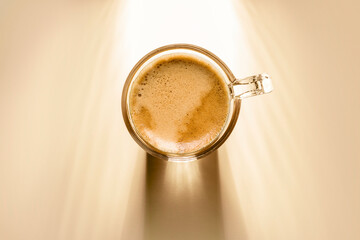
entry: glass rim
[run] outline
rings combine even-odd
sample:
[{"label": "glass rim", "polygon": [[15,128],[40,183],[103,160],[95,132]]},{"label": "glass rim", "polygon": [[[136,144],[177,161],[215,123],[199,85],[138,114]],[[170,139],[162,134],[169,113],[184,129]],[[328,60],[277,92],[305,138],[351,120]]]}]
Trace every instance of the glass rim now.
[{"label": "glass rim", "polygon": [[148,61],[159,54],[172,50],[190,50],[201,54],[215,62],[221,69],[224,73],[230,83],[235,82],[235,77],[228,67],[221,59],[211,52],[201,47],[190,44],[172,44],[163,46],[151,51],[139,60],[131,70],[126,80],[123,88],[121,104],[122,108],[122,113],[125,124],[130,134],[140,147],[141,147],[147,152],[155,157],[169,161],[175,161],[179,162],[196,160],[205,156],[216,150],[217,148],[221,146],[231,133],[236,123],[240,110],[241,100],[234,97],[233,90],[231,84],[226,84],[229,88],[229,112],[228,119],[217,137],[210,143],[204,147],[192,152],[186,153],[175,153],[165,152],[157,148],[146,142],[136,130],[131,118],[129,107],[129,93],[131,89],[131,84],[135,81],[135,77],[143,66],[146,66]]}]

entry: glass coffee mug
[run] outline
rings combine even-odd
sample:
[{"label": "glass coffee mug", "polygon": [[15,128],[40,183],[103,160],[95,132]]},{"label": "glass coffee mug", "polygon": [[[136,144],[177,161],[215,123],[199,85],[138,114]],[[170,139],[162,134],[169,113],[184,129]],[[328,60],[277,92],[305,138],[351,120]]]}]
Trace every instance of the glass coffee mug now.
[{"label": "glass coffee mug", "polygon": [[[249,97],[271,92],[273,89],[270,77],[266,74],[261,74],[252,76],[242,79],[237,79],[223,61],[215,55],[207,50],[197,46],[188,44],[174,44],[161,47],[152,51],[142,58],[133,68],[128,76],[123,89],[122,98],[122,113],[127,128],[134,140],[147,152],[155,157],[170,161],[189,161],[201,158],[212,152],[221,146],[229,136],[235,125],[239,114],[242,99]],[[227,118],[219,134],[209,143],[205,146],[194,151],[182,153],[166,152],[149,143],[138,131],[131,116],[130,93],[135,81],[143,69],[157,60],[162,58],[167,55],[173,55],[180,54],[189,55],[204,62],[217,70],[228,89],[229,106]]]}]

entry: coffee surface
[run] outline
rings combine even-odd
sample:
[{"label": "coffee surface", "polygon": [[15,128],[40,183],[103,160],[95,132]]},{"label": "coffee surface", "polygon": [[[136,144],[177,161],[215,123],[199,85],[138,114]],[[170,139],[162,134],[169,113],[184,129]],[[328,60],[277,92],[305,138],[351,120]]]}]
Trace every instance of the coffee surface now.
[{"label": "coffee surface", "polygon": [[207,63],[191,55],[177,54],[163,56],[141,71],[134,83],[130,92],[130,112],[135,128],[144,140],[156,148],[166,152],[177,153],[187,153],[195,151],[205,147],[213,141],[221,131],[227,119],[229,108],[229,91],[220,74],[211,66]]}]

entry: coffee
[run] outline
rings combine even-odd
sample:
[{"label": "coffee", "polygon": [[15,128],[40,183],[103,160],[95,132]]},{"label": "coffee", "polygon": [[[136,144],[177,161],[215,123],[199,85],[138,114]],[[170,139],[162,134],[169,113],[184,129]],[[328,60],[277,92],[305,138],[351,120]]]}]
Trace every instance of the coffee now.
[{"label": "coffee", "polygon": [[172,54],[163,56],[151,63],[142,70],[134,82],[129,96],[130,112],[133,123],[139,135],[148,143],[161,151],[175,153],[189,153],[203,148],[210,144],[217,137],[224,127],[228,115],[230,98],[228,88],[219,72],[208,63],[192,55],[182,54]]}]

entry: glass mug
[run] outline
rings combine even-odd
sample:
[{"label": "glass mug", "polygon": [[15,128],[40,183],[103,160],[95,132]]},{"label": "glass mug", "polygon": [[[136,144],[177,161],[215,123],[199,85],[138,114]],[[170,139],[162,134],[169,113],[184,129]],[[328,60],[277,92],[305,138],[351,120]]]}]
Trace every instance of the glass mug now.
[{"label": "glass mug", "polygon": [[[233,129],[238,119],[242,99],[249,97],[271,92],[273,88],[270,77],[266,74],[260,74],[241,79],[237,79],[223,61],[206,49],[194,45],[186,44],[172,44],[155,49],[143,57],[132,69],[128,76],[123,89],[122,98],[122,113],[127,128],[134,140],[147,152],[155,157],[170,161],[189,161],[201,158],[212,152],[221,146],[229,136]],[[229,89],[229,107],[227,119],[222,129],[216,138],[204,147],[195,151],[187,153],[175,153],[165,152],[153,146],[144,140],[135,127],[131,117],[129,99],[130,92],[135,80],[142,70],[149,64],[167,54],[189,54],[210,64],[218,70]]]}]

